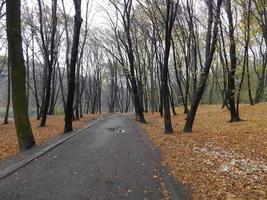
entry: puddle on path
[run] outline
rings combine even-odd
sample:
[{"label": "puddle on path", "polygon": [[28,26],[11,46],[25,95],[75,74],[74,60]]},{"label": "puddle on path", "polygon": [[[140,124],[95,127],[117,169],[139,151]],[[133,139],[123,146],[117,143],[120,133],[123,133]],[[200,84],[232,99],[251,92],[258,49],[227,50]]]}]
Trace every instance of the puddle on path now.
[{"label": "puddle on path", "polygon": [[126,131],[119,126],[117,126],[115,127],[107,128],[107,130],[111,131],[109,132],[121,133],[125,133]]}]

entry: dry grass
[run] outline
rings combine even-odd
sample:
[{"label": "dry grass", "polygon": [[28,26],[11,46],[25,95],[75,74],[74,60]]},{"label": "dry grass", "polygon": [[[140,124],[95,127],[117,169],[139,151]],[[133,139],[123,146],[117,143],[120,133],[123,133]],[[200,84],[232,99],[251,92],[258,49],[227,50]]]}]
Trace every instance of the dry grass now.
[{"label": "dry grass", "polygon": [[[53,116],[48,116],[47,120],[47,124],[46,127],[40,128],[39,126],[41,121],[37,121],[34,117],[30,119],[32,127],[34,137],[37,144],[41,144],[46,142],[48,140],[63,133],[64,127],[64,116],[62,115],[57,115]],[[4,125],[0,125],[0,160],[4,159],[16,154],[19,151],[18,146],[16,135],[15,127],[13,122],[8,123],[10,124]],[[84,117],[79,120],[74,121],[73,125],[74,129],[83,127],[86,123],[88,121],[96,118],[100,115],[84,115]]]},{"label": "dry grass", "polygon": [[156,112],[154,115],[150,113],[146,115],[147,124],[140,124],[155,144],[161,150],[163,157],[163,163],[169,167],[172,173],[179,181],[188,185],[194,199],[267,199],[267,108],[267,104],[263,103],[255,106],[246,105],[242,105],[240,109],[242,121],[237,123],[228,123],[229,118],[229,114],[226,109],[222,110],[219,105],[201,105],[198,111],[193,129],[193,133],[189,134],[183,134],[182,130],[184,123],[185,116],[182,112],[182,108],[177,109],[179,115],[172,118],[173,126],[175,133],[171,135],[165,135],[163,132],[163,120]]}]

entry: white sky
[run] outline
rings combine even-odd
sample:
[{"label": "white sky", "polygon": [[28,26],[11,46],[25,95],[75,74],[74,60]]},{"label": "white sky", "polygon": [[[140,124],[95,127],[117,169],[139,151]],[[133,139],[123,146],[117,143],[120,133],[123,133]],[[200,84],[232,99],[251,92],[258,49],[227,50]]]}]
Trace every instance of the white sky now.
[{"label": "white sky", "polygon": [[[113,10],[113,7],[110,5],[109,0],[89,0],[89,8],[91,5],[91,10],[89,18],[89,22],[93,21],[92,22],[92,26],[95,27],[101,27],[106,26],[107,21],[105,18],[106,14],[103,8],[107,9],[109,12]],[[65,7],[67,15],[68,14],[70,14],[70,16],[74,16],[74,9],[73,0],[64,0]],[[31,7],[37,6],[37,0],[23,0],[25,1],[21,4],[25,4]],[[86,5],[86,1],[88,0],[81,0],[82,2],[82,18],[85,19]],[[59,9],[62,9],[62,0],[57,0]],[[47,3],[46,4],[50,6],[51,4],[51,0],[42,0]]]},{"label": "white sky", "polygon": [[[110,5],[109,0],[89,0],[91,2],[89,3],[91,6],[91,11],[89,17],[89,22],[93,21],[92,22],[92,26],[95,27],[103,27],[107,25],[107,21],[105,17],[106,15],[106,14],[103,8],[107,9],[108,11],[113,10],[113,7]],[[66,9],[66,13],[67,12],[72,8],[71,16],[73,16],[74,15],[73,2],[72,0],[64,0]],[[86,6],[86,2],[87,0],[82,0],[82,16],[84,20],[85,18]],[[58,3],[61,8],[61,0],[58,0]],[[111,9],[109,8],[110,6],[111,8]]]}]

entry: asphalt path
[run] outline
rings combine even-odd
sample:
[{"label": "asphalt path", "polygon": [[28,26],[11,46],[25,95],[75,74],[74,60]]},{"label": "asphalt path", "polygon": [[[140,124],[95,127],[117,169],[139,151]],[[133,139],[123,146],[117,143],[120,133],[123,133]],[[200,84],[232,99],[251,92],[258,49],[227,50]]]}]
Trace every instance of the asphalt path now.
[{"label": "asphalt path", "polygon": [[89,128],[76,135],[70,139],[47,152],[11,174],[0,180],[0,200],[25,200],[87,200],[123,200],[127,199],[138,200],[158,200],[167,198],[176,200],[181,199],[187,199],[186,195],[181,185],[177,184],[160,163],[160,159],[159,152],[156,150],[140,128],[128,117],[124,115],[111,115],[103,118]]}]

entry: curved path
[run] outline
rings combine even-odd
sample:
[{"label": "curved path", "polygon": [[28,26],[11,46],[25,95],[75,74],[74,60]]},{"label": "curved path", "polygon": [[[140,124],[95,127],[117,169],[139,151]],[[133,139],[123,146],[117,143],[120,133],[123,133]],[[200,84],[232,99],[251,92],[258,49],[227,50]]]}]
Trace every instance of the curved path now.
[{"label": "curved path", "polygon": [[94,125],[78,134],[64,143],[54,148],[49,151],[8,176],[0,180],[0,199],[39,200],[39,199],[48,200],[80,200],[124,200],[128,199],[137,200],[153,200],[168,199],[166,193],[168,193],[171,200],[186,199],[182,187],[174,183],[173,179],[160,164],[159,154],[153,147],[140,128],[126,116],[122,115],[114,115],[103,118],[94,124]]}]

